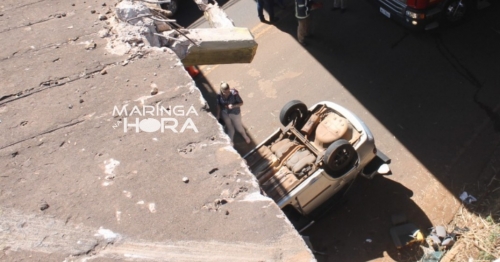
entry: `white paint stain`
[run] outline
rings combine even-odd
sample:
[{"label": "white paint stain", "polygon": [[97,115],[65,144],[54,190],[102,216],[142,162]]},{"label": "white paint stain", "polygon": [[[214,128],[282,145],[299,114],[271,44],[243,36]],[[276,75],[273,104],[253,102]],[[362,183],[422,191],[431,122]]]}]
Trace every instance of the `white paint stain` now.
[{"label": "white paint stain", "polygon": [[266,201],[272,201],[271,199],[262,195],[258,192],[254,192],[244,196],[246,197],[242,200],[240,201],[247,202]]},{"label": "white paint stain", "polygon": [[143,105],[144,105],[146,100],[149,100],[147,99],[154,97],[152,96],[157,96],[162,94],[166,92],[160,91],[155,95],[150,95],[142,96],[138,98],[135,100],[133,101],[140,102],[142,106]]},{"label": "white paint stain", "polygon": [[125,190],[121,192],[128,198],[131,198],[132,197],[132,193],[128,191]]},{"label": "white paint stain", "polygon": [[102,183],[102,186],[106,187],[111,185],[114,183],[111,181],[106,181]]},{"label": "white paint stain", "polygon": [[148,207],[151,213],[156,213],[157,210],[156,209],[155,203],[149,203]]},{"label": "white paint stain", "polygon": [[120,222],[121,218],[121,216],[122,212],[117,210],[115,214],[117,221],[118,222]]},{"label": "white paint stain", "polygon": [[114,171],[116,167],[120,164],[120,162],[111,158],[112,159],[106,160],[104,161],[105,169],[105,174],[111,175],[115,175]]},{"label": "white paint stain", "polygon": [[112,241],[116,239],[119,235],[115,233],[108,229],[104,229],[103,227],[100,227],[97,234],[94,235],[96,236],[100,236],[104,238],[109,241]]},{"label": "white paint stain", "polygon": [[128,258],[135,258],[142,259],[146,259],[149,257],[145,256],[142,256],[134,254],[130,254],[126,253],[123,255]]}]

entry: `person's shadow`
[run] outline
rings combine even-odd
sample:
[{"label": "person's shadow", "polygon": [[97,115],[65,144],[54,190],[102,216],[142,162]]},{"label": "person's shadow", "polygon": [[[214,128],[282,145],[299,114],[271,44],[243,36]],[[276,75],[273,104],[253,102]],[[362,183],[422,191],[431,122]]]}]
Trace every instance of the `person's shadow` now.
[{"label": "person's shadow", "polygon": [[346,196],[347,201],[333,208],[309,228],[302,232],[302,235],[309,236],[314,248],[317,252],[316,257],[318,261],[368,261],[382,257],[389,258],[395,261],[418,261],[424,254],[418,244],[403,248],[397,249],[388,231],[393,227],[391,216],[397,214],[405,214],[409,222],[416,225],[425,236],[433,225],[421,209],[412,201],[413,192],[402,185],[386,177],[378,176],[371,180],[358,177]]}]

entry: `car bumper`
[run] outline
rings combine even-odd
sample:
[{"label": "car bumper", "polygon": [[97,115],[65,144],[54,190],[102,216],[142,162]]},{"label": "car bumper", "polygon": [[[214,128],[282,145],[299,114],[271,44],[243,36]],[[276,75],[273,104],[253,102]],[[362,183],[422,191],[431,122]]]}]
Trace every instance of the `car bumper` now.
[{"label": "car bumper", "polygon": [[441,13],[441,9],[438,7],[434,7],[429,9],[423,10],[419,10],[411,8],[406,5],[394,0],[377,0],[379,6],[379,10],[381,14],[389,18],[397,21],[408,28],[418,30],[430,30],[435,28],[439,26],[439,22],[438,19]]}]

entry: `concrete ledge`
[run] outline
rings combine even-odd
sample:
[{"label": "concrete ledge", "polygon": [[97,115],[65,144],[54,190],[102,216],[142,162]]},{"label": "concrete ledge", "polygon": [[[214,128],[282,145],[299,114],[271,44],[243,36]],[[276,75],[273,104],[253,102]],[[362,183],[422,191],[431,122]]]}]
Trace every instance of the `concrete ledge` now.
[{"label": "concrete ledge", "polygon": [[188,36],[192,39],[202,39],[199,46],[191,46],[187,55],[181,62],[185,65],[199,65],[220,64],[243,63],[250,63],[255,55],[258,46],[251,33],[247,28],[239,28],[224,28],[202,29],[190,29]]},{"label": "concrete ledge", "polygon": [[[101,261],[310,261],[315,259],[302,239],[273,201],[260,195],[258,185],[241,158],[229,144],[228,138],[209,111],[205,101],[175,54],[165,49],[139,47],[123,56],[110,55],[105,47],[107,39],[97,35],[106,23],[88,10],[102,10],[102,3],[90,3],[79,9],[80,2],[70,1],[60,5],[52,5],[54,13],[71,9],[73,14],[59,17],[63,32],[71,23],[90,31],[71,31],[79,40],[66,42],[65,37],[54,37],[58,25],[47,22],[49,26],[37,25],[37,41],[45,44],[44,48],[29,49],[22,53],[16,53],[16,48],[11,44],[4,54],[16,54],[0,60],[6,88],[0,96],[0,164],[2,172],[0,179],[0,256],[3,261],[31,260],[33,256],[49,261],[97,259]],[[24,28],[0,31],[19,40],[24,34]],[[43,1],[30,4],[29,13],[48,6]],[[24,13],[20,8],[4,11],[4,16]],[[22,74],[18,73],[10,68],[21,68]],[[164,119],[164,129],[157,126]]]}]

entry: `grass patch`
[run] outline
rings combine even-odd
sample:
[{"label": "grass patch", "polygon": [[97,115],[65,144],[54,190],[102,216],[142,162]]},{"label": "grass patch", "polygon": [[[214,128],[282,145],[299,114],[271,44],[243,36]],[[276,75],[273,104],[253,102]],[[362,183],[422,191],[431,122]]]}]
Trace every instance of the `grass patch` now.
[{"label": "grass patch", "polygon": [[472,205],[462,205],[452,221],[447,227],[452,230],[456,228],[466,229],[460,236],[455,246],[460,249],[456,251],[454,256],[450,261],[470,261],[471,257],[475,262],[482,261],[492,261],[500,258],[500,181],[498,173],[493,168],[494,172],[489,183],[484,183],[484,189],[483,194],[479,197],[477,202]]}]

